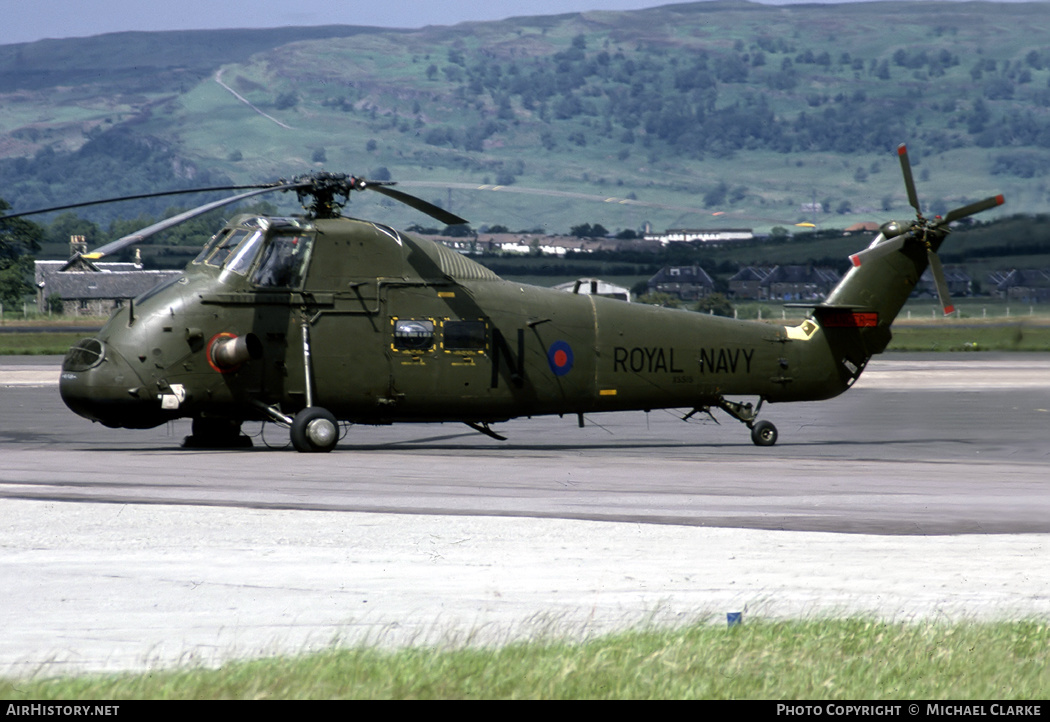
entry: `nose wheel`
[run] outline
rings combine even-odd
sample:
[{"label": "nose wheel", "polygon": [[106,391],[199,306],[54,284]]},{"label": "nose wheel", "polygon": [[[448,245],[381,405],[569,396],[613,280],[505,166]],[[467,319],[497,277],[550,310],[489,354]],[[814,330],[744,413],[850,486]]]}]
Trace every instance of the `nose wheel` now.
[{"label": "nose wheel", "polygon": [[337,420],[331,412],[319,407],[308,407],[297,413],[292,422],[290,435],[293,446],[298,452],[329,452],[334,448],[339,438],[339,429]]}]

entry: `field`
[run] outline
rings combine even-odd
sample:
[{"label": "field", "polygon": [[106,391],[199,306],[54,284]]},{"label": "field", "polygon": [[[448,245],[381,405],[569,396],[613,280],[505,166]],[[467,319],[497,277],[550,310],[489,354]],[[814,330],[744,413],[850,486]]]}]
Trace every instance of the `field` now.
[{"label": "field", "polygon": [[0,355],[63,355],[77,341],[91,333],[105,322],[105,318],[91,318],[39,317],[34,314],[27,315],[7,313],[0,320]]},{"label": "field", "polygon": [[[631,13],[569,14],[403,32],[344,28],[161,34],[62,40],[0,49],[0,173],[5,199],[18,209],[177,187],[199,180],[257,182],[323,168],[375,178],[384,174],[470,220],[475,228],[491,225],[562,232],[585,221],[619,229],[705,227],[769,229],[810,220],[825,228],[909,214],[893,147],[910,142],[920,197],[933,214],[1002,191],[1010,201],[1005,213],[1037,213],[1046,208],[1050,150],[1044,133],[1050,105],[1047,15],[1039,3],[870,3],[782,8],[739,2],[672,5]],[[355,202],[352,213],[401,227],[422,221],[417,213],[372,200]],[[85,217],[112,220],[111,210],[84,210]],[[294,210],[294,200],[283,197],[282,211]]]}]

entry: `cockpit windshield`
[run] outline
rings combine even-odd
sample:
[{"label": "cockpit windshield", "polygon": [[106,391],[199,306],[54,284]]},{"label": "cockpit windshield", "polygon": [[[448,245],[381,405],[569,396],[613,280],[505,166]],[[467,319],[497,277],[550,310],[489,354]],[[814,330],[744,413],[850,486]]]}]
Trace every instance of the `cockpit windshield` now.
[{"label": "cockpit windshield", "polygon": [[302,285],[312,247],[313,237],[312,229],[295,219],[258,217],[242,221],[238,227],[224,230],[209,240],[194,262],[223,269],[219,279],[226,282],[233,275],[248,276],[254,285],[265,288],[297,288]]},{"label": "cockpit windshield", "polygon": [[250,236],[261,233],[257,230],[233,229],[214,238],[197,257],[196,262],[204,262],[207,266],[222,267],[237,247],[241,244]]},{"label": "cockpit windshield", "polygon": [[[236,249],[240,255],[240,248],[247,238],[257,237],[260,231],[264,231],[272,225],[272,220],[282,221],[286,219],[270,219],[262,217],[246,217],[239,220],[236,227],[223,229],[208,241],[194,260],[194,264],[203,264],[222,268]],[[250,266],[251,254],[248,248],[243,247]],[[251,242],[257,244],[258,238]]]},{"label": "cockpit windshield", "polygon": [[263,239],[263,230],[257,230],[239,243],[225,265],[225,271],[245,275],[256,256],[260,247],[260,244]]},{"label": "cockpit windshield", "polygon": [[233,231],[225,229],[212,237],[204,246],[192,262],[194,264],[199,264],[204,263],[207,258],[212,254],[216,247],[226,239]]}]

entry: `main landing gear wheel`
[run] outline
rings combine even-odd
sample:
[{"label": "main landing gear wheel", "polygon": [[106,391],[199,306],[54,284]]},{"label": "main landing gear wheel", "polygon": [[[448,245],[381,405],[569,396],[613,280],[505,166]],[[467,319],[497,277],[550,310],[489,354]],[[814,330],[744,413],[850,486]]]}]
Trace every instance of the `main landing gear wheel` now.
[{"label": "main landing gear wheel", "polygon": [[301,411],[294,417],[291,427],[291,440],[295,449],[300,452],[329,452],[334,448],[339,438],[339,429],[337,420],[331,412],[319,407],[307,407]]},{"label": "main landing gear wheel", "polygon": [[768,421],[763,420],[755,423],[751,430],[751,437],[754,444],[760,446],[771,446],[775,444],[778,436],[777,430],[774,424]]}]

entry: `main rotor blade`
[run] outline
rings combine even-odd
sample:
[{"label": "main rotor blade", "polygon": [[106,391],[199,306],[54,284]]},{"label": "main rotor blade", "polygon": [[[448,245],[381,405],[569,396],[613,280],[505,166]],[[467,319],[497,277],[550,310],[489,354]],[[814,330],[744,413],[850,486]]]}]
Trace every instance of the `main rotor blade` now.
[{"label": "main rotor blade", "polygon": [[454,214],[415,196],[393,189],[388,186],[384,185],[366,183],[365,188],[385,195],[408,205],[448,225],[466,224],[468,221]]},{"label": "main rotor blade", "polygon": [[261,188],[264,186],[256,185],[212,187],[154,192],[106,199],[81,202],[70,204],[3,215],[0,220],[47,213],[118,202],[149,199],[170,196],[211,192],[244,190]]},{"label": "main rotor blade", "polygon": [[86,257],[94,259],[114,253],[179,224],[208,212],[253,196],[278,191],[288,190],[300,187],[303,183],[291,183],[263,188],[256,188],[248,192],[209,203],[171,217],[104,245],[95,250]]},{"label": "main rotor blade", "polygon": [[937,226],[947,225],[962,218],[996,207],[1005,203],[1005,197],[1001,194],[996,196],[985,199],[951,211],[946,215],[944,219],[938,222]]},{"label": "main rotor blade", "polygon": [[898,146],[898,153],[910,205],[915,209],[917,214],[921,217],[921,211],[910,163],[905,143]]},{"label": "main rotor blade", "polygon": [[939,300],[943,309],[945,316],[949,315],[955,311],[954,306],[951,301],[949,289],[944,274],[943,267],[936,253],[932,249],[927,249],[930,270],[934,280]]}]

